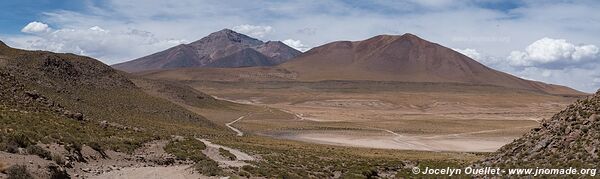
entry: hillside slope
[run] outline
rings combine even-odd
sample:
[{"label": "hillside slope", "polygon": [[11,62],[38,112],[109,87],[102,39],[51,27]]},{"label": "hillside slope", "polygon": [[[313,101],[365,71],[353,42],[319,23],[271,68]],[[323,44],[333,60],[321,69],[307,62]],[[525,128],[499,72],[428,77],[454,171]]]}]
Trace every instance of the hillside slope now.
[{"label": "hillside slope", "polygon": [[[96,143],[108,149],[119,151],[130,151],[138,147],[145,142],[159,138],[168,138],[172,135],[210,135],[223,133],[221,128],[203,117],[170,102],[147,94],[132,83],[125,75],[94,59],[70,54],[59,54],[41,51],[27,51],[15,49],[2,45],[0,49],[0,89],[1,93],[0,110],[0,132],[9,132],[1,136],[22,135],[32,142],[40,140],[50,142],[86,144]],[[0,140],[0,143],[8,144],[9,139]],[[113,134],[120,138],[112,138]]]},{"label": "hillside slope", "polygon": [[583,94],[570,88],[554,85],[549,85],[539,82],[528,81],[487,67],[468,57],[438,44],[427,41],[411,34],[405,34],[400,36],[390,35],[379,35],[363,41],[345,41],[333,42],[310,50],[298,57],[286,63],[280,65],[281,67],[298,74],[298,79],[310,81],[333,80],[364,80],[387,81],[420,82],[439,82],[460,83],[494,85],[522,89],[526,89],[546,92],[552,94],[576,95]]},{"label": "hillside slope", "polygon": [[600,90],[595,95],[579,100],[562,111],[554,115],[552,118],[542,121],[540,127],[535,128],[520,138],[500,148],[496,153],[486,160],[482,161],[482,164],[487,165],[519,166],[538,167],[578,167],[583,166],[596,168],[600,166]]},{"label": "hillside slope", "polygon": [[112,66],[117,69],[129,72],[136,72],[150,70],[179,68],[190,67],[222,67],[226,68],[256,66],[271,66],[282,63],[302,53],[278,41],[264,42],[236,32],[228,29],[215,32],[197,41],[187,44],[182,44],[154,54],[130,61],[114,65]]}]

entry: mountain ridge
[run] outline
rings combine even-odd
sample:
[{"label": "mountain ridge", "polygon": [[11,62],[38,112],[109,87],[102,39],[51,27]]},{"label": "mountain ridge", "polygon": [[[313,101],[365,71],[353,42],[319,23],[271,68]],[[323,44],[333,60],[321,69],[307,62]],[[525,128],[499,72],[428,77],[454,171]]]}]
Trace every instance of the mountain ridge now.
[{"label": "mountain ridge", "polygon": [[[151,70],[193,67],[217,67],[230,68],[252,66],[270,66],[282,63],[302,53],[278,41],[272,41],[264,42],[234,31],[229,29],[224,29],[213,33],[189,44],[181,44],[153,54],[130,61],[112,65],[114,68],[129,72],[135,72]],[[240,52],[248,54],[249,56],[240,55]],[[221,59],[228,59],[222,63]],[[256,52],[262,54],[257,56]]]}]

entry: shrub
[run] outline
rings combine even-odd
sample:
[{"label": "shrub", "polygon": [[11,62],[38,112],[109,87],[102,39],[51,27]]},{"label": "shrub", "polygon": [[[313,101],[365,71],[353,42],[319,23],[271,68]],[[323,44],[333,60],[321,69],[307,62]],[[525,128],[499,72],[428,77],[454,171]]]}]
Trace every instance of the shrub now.
[{"label": "shrub", "polygon": [[101,157],[105,159],[108,158],[108,155],[106,154],[104,149],[99,143],[95,142],[92,142],[88,144],[92,149],[98,152],[101,156]]},{"label": "shrub", "polygon": [[63,156],[56,154],[54,155],[52,155],[52,161],[53,161],[57,164],[61,166],[65,165],[66,163],[66,162]]},{"label": "shrub", "polygon": [[237,158],[236,156],[229,151],[222,148],[219,148],[219,154],[224,157],[230,160],[236,160]]},{"label": "shrub", "polygon": [[219,169],[218,163],[212,160],[208,159],[204,159],[204,160],[197,161],[194,167],[197,171],[204,175],[213,176],[221,175],[222,173],[222,171],[220,167]]},{"label": "shrub", "polygon": [[82,152],[81,154],[82,146],[81,144],[77,142],[73,142],[65,146],[65,149],[71,153],[71,154],[75,154],[72,156],[75,157],[76,161],[81,162],[86,162],[86,160],[84,158]]},{"label": "shrub", "polygon": [[10,167],[5,171],[8,176],[8,178],[6,179],[29,179],[33,178],[29,171],[28,170],[25,165],[14,165]]},{"label": "shrub", "polygon": [[241,171],[237,174],[242,177],[249,178],[252,176],[251,174],[245,171]]},{"label": "shrub", "polygon": [[17,153],[19,152],[19,148],[25,148],[33,143],[31,141],[25,134],[18,132],[16,133],[7,134],[5,138],[1,140],[0,149],[1,150],[11,153]]},{"label": "shrub", "polygon": [[15,133],[9,134],[8,138],[8,142],[9,144],[11,143],[21,148],[25,148],[33,144],[31,141],[25,134],[17,132],[18,133]]},{"label": "shrub", "polygon": [[60,167],[55,165],[51,165],[47,167],[50,173],[50,178],[53,179],[70,179],[70,175],[67,172],[67,171]]},{"label": "shrub", "polygon": [[48,159],[47,160],[51,159],[51,153],[43,148],[39,146],[35,145],[31,145],[26,148],[27,153],[32,155],[36,155],[44,159]]},{"label": "shrub", "polygon": [[209,158],[202,152],[206,147],[204,143],[195,139],[191,138],[186,138],[183,140],[174,140],[168,143],[165,147],[165,151],[174,155],[177,159],[182,160],[190,160],[195,162],[194,168],[200,173],[205,175],[214,176],[222,174],[221,168],[219,168],[218,163],[214,161]]}]

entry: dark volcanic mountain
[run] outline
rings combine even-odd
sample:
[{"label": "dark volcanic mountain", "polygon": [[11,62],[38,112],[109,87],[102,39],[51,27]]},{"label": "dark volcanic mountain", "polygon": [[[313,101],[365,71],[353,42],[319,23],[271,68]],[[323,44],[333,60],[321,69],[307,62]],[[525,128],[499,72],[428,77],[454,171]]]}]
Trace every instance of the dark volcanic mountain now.
[{"label": "dark volcanic mountain", "polygon": [[296,58],[279,66],[297,75],[298,80],[309,81],[334,80],[363,80],[384,81],[460,83],[490,85],[532,90],[555,94],[577,95],[582,93],[566,87],[526,80],[489,68],[462,54],[435,43],[429,42],[411,34],[405,34],[400,36],[386,35],[381,35],[362,41],[343,41],[333,42],[310,50]]},{"label": "dark volcanic mountain", "polygon": [[577,166],[595,168],[600,167],[600,90],[593,96],[579,100],[562,111],[556,114],[551,118],[541,122],[541,126],[533,129],[522,137],[502,147],[493,155],[489,158],[481,162],[486,165],[538,167],[561,167]]},{"label": "dark volcanic mountain", "polygon": [[213,33],[199,40],[189,44],[182,44],[154,54],[130,61],[114,65],[112,66],[117,69],[129,72],[136,72],[150,70],[179,68],[190,67],[219,67],[226,68],[256,66],[270,66],[282,63],[302,53],[278,41],[274,42],[270,41],[266,43],[228,29],[224,29]]}]

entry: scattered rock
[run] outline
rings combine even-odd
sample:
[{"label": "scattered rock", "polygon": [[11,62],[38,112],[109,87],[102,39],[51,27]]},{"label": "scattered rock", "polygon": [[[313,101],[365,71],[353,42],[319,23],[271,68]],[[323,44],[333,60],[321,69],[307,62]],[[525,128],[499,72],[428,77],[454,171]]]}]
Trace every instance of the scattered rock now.
[{"label": "scattered rock", "polygon": [[493,155],[489,158],[483,160],[478,163],[489,166],[525,166],[548,167],[562,166],[570,164],[582,164],[585,166],[598,168],[600,164],[599,156],[600,152],[596,146],[600,146],[600,91],[595,95],[579,100],[562,111],[554,115],[552,118],[542,121],[541,126],[533,129],[521,138],[517,139],[501,148]]}]

